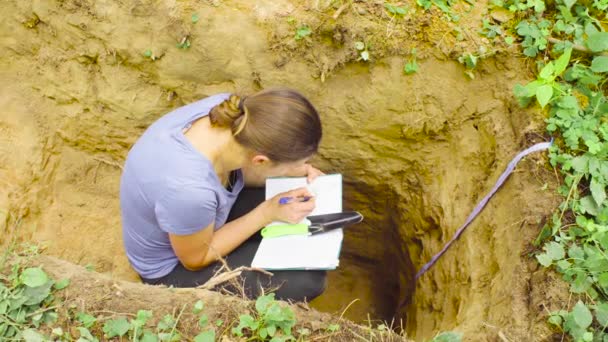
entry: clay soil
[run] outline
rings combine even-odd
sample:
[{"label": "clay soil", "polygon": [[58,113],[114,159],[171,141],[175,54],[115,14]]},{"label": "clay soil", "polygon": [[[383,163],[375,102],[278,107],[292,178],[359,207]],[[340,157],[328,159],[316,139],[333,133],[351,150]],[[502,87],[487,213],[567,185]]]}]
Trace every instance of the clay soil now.
[{"label": "clay soil", "polygon": [[[279,84],[299,89],[320,109],[325,136],[316,163],[324,171],[344,174],[346,206],[364,213],[365,222],[347,231],[339,270],[331,273],[327,292],[310,305],[318,310],[373,326],[384,320],[404,326],[412,340],[423,341],[446,329],[464,333],[465,340],[541,341],[550,338],[544,315],[565,297],[558,282],[537,267],[530,255],[531,243],[558,200],[553,195],[558,182],[542,153],[525,159],[498,194],[460,240],[429,273],[414,283],[413,273],[447,241],[518,151],[543,139],[543,114],[519,108],[511,92],[513,85],[527,81],[529,65],[513,51],[499,46],[496,54],[480,61],[472,80],[454,57],[484,44],[476,34],[485,5],[462,9],[459,32],[436,11],[413,10],[403,18],[389,18],[381,2],[354,2],[349,5],[326,1],[153,1],[36,0],[32,1],[3,1],[0,28],[0,218],[3,244],[29,242],[43,246],[44,254],[65,260],[42,263],[54,274],[65,273],[86,281],[75,282],[85,301],[97,279],[103,279],[100,289],[115,281],[125,287],[136,286],[146,299],[131,297],[101,302],[106,310],[134,312],[141,307],[166,307],[169,290],[134,284],[139,281],[127,262],[122,246],[118,194],[121,167],[128,150],[148,125],[174,108],[215,93],[229,91],[247,93]],[[415,47],[420,69],[415,75],[403,75],[403,64]],[[368,43],[371,61],[358,61],[355,41]],[[214,300],[238,308],[243,300],[206,293]],[[306,23],[313,33],[298,42],[294,38],[295,28]],[[306,312],[303,321],[332,321],[316,310]],[[91,266],[102,275],[89,274],[72,264]],[[175,45],[186,40],[191,44],[186,50]],[[193,24],[193,12],[201,18]]]}]

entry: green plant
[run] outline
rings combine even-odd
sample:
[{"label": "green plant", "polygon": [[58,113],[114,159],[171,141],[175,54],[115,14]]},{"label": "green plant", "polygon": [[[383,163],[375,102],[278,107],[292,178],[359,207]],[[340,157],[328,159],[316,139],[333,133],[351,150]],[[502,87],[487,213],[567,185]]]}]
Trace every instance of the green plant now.
[{"label": "green plant", "polygon": [[176,45],[176,47],[182,49],[186,49],[190,48],[191,44],[190,36],[188,35],[187,35],[183,37],[182,38]]},{"label": "green plant", "polygon": [[356,41],[354,47],[355,45],[355,49],[359,52],[359,56],[358,60],[369,61],[370,56],[367,45],[364,42],[360,41]]},{"label": "green plant", "polygon": [[295,36],[295,40],[300,40],[312,34],[312,31],[310,27],[306,25],[301,25],[303,26],[299,26],[296,30]]},{"label": "green plant", "polygon": [[247,330],[251,336],[250,340],[267,341],[269,338],[271,342],[278,342],[282,341],[295,340],[290,331],[296,323],[294,312],[288,307],[282,307],[274,298],[274,294],[271,294],[259,297],[256,301],[255,306],[256,312],[255,317],[248,314],[240,315],[238,326],[231,329],[233,334],[240,337],[244,335],[244,330]]},{"label": "green plant", "polygon": [[568,87],[560,85],[560,83],[556,82],[556,78],[561,75],[566,69],[570,60],[572,49],[568,48],[555,62],[551,61],[546,64],[541,70],[538,75],[538,79],[529,83],[525,86],[517,85],[514,90],[515,94],[519,101],[524,106],[528,104],[530,98],[535,97],[542,108],[544,108],[551,100],[554,94],[560,94],[566,92]]},{"label": "green plant", "polygon": [[462,338],[462,334],[460,333],[448,331],[449,332],[444,332],[440,333],[434,337],[431,341],[432,342],[461,342]]},{"label": "green plant", "polygon": [[416,59],[416,50],[414,47],[411,52],[411,57],[404,67],[404,73],[408,75],[412,74],[417,72],[419,68]]},{"label": "green plant", "polygon": [[408,11],[406,7],[400,6],[394,4],[388,3],[384,3],[384,5],[387,11],[394,16],[404,16],[406,15]]},{"label": "green plant", "polygon": [[500,25],[492,24],[489,19],[483,19],[482,23],[483,25],[482,30],[479,32],[483,35],[489,38],[497,38],[495,37],[500,36],[503,34],[503,30],[501,26]]},{"label": "green plant", "polygon": [[20,262],[16,262],[12,266],[10,275],[0,281],[0,339],[33,339],[39,336],[41,341],[44,336],[36,331],[41,325],[54,323],[59,318],[55,311],[53,292],[64,288],[69,284],[69,280],[62,280],[56,283],[39,267],[23,268]]},{"label": "green plant", "polygon": [[[574,306],[551,313],[549,323],[568,334],[576,341],[599,341],[608,340],[605,328],[608,324],[608,214],[608,202],[606,198],[606,188],[608,181],[608,102],[606,95],[608,60],[604,54],[608,51],[608,33],[604,31],[599,18],[605,15],[605,2],[595,0],[592,5],[584,5],[571,0],[560,0],[550,3],[536,0],[523,2],[512,0],[502,4],[513,11],[518,11],[526,18],[516,26],[517,34],[521,37],[525,55],[535,57],[542,51],[546,60],[539,71],[537,79],[524,86],[519,85],[513,90],[521,105],[528,106],[534,98],[541,107],[548,110],[547,131],[557,137],[557,144],[550,149],[549,162],[560,170],[564,183],[557,189],[564,199],[536,239],[535,244],[542,245],[543,252],[536,255],[538,262],[545,267],[553,267],[570,286],[570,291],[580,298]],[[543,12],[543,19],[535,14]],[[552,61],[551,56],[560,56]]]},{"label": "green plant", "polygon": [[528,20],[524,20],[516,26],[517,34],[521,37],[523,37],[522,45],[524,54],[530,57],[534,57],[541,51],[546,49],[548,42],[547,38],[550,33],[551,23],[547,20],[542,20],[537,22]]}]

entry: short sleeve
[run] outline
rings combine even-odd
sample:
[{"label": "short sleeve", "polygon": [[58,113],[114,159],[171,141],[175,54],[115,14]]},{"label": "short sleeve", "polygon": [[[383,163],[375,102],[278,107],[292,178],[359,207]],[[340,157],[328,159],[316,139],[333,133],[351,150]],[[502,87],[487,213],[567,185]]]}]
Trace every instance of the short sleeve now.
[{"label": "short sleeve", "polygon": [[177,235],[187,235],[195,233],[208,226],[215,221],[218,204],[216,195],[213,190],[201,188],[183,187],[180,189],[168,189],[164,196],[155,203],[155,213],[160,229],[166,232]]}]

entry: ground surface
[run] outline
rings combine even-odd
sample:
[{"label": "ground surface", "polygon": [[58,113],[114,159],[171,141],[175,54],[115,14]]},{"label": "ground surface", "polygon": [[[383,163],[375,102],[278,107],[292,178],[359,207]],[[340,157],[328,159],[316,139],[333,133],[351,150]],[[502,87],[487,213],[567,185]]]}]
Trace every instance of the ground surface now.
[{"label": "ground surface", "polygon": [[[475,33],[484,4],[475,7],[459,24],[467,39],[458,41],[453,27],[434,12],[411,11],[403,20],[388,17],[381,2],[355,3],[339,12],[327,2],[170,1],[142,2],[68,0],[62,1],[5,2],[0,30],[0,105],[0,180],[0,222],[5,222],[3,242],[15,238],[43,244],[47,253],[80,265],[91,265],[115,279],[138,281],[126,262],[121,242],[118,191],[121,166],[130,146],[150,123],[171,109],[214,93],[228,91],[251,92],[267,86],[286,85],[306,93],[322,114],[325,132],[318,165],[326,171],[344,173],[346,205],[363,212],[367,222],[348,231],[340,270],[331,273],[329,291],[312,304],[320,310],[339,313],[356,298],[345,315],[355,320],[402,318],[414,340],[423,340],[444,329],[464,332],[466,340],[496,340],[500,334],[514,340],[544,340],[549,336],[543,320],[545,298],[561,296],[560,289],[528,260],[529,243],[536,235],[544,217],[556,204],[551,195],[557,183],[540,154],[527,159],[461,240],[431,272],[414,285],[412,273],[442,247],[518,150],[540,140],[542,117],[533,111],[519,109],[511,93],[512,85],[526,81],[528,66],[518,57],[505,52],[481,62],[472,81],[453,57],[480,44]],[[421,70],[412,76],[403,75],[404,60],[415,46]],[[366,41],[370,46],[371,62],[357,61],[356,41]],[[312,27],[312,35],[299,41],[294,40],[295,29],[304,23]],[[185,36],[192,44],[187,50],[175,47]],[[200,19],[193,24],[191,14],[197,13]]]}]

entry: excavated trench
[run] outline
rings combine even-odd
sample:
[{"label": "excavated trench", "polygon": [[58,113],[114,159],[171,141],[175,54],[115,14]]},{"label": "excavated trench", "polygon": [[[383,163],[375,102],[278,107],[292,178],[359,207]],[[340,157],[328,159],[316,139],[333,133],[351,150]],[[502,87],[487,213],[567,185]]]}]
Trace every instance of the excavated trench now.
[{"label": "excavated trench", "polygon": [[[286,63],[268,47],[266,27],[258,22],[261,11],[249,11],[247,1],[218,7],[169,2],[131,7],[116,2],[50,1],[28,3],[16,2],[6,4],[7,19],[0,24],[4,48],[0,55],[1,72],[0,173],[6,185],[0,193],[0,222],[6,222],[4,234],[43,245],[46,253],[110,274],[115,278],[138,281],[126,260],[122,246],[117,192],[122,163],[130,146],[150,123],[169,110],[213,93],[236,90],[247,93],[271,85],[288,85],[305,93],[323,114],[324,138],[316,164],[325,171],[343,173],[345,181],[345,206],[363,212],[366,221],[347,230],[339,270],[330,273],[328,291],[311,304],[320,310],[343,314],[356,321],[386,320],[405,327],[412,339],[423,340],[442,330],[459,330],[472,341],[501,332],[517,340],[534,336],[542,293],[535,288],[524,252],[538,230],[539,218],[553,206],[542,188],[547,181],[532,157],[524,162],[465,235],[432,270],[415,284],[412,274],[446,242],[518,150],[527,145],[542,119],[536,113],[519,109],[511,94],[512,85],[521,81],[523,64],[507,56],[483,60],[473,81],[466,77],[460,64],[430,56],[419,62],[421,72],[407,78],[402,72],[403,58],[388,56],[371,64],[348,63],[320,81],[317,66],[294,57]],[[195,10],[207,19],[188,52],[174,48],[175,21]],[[161,58],[154,61],[140,53],[150,48]]]}]

